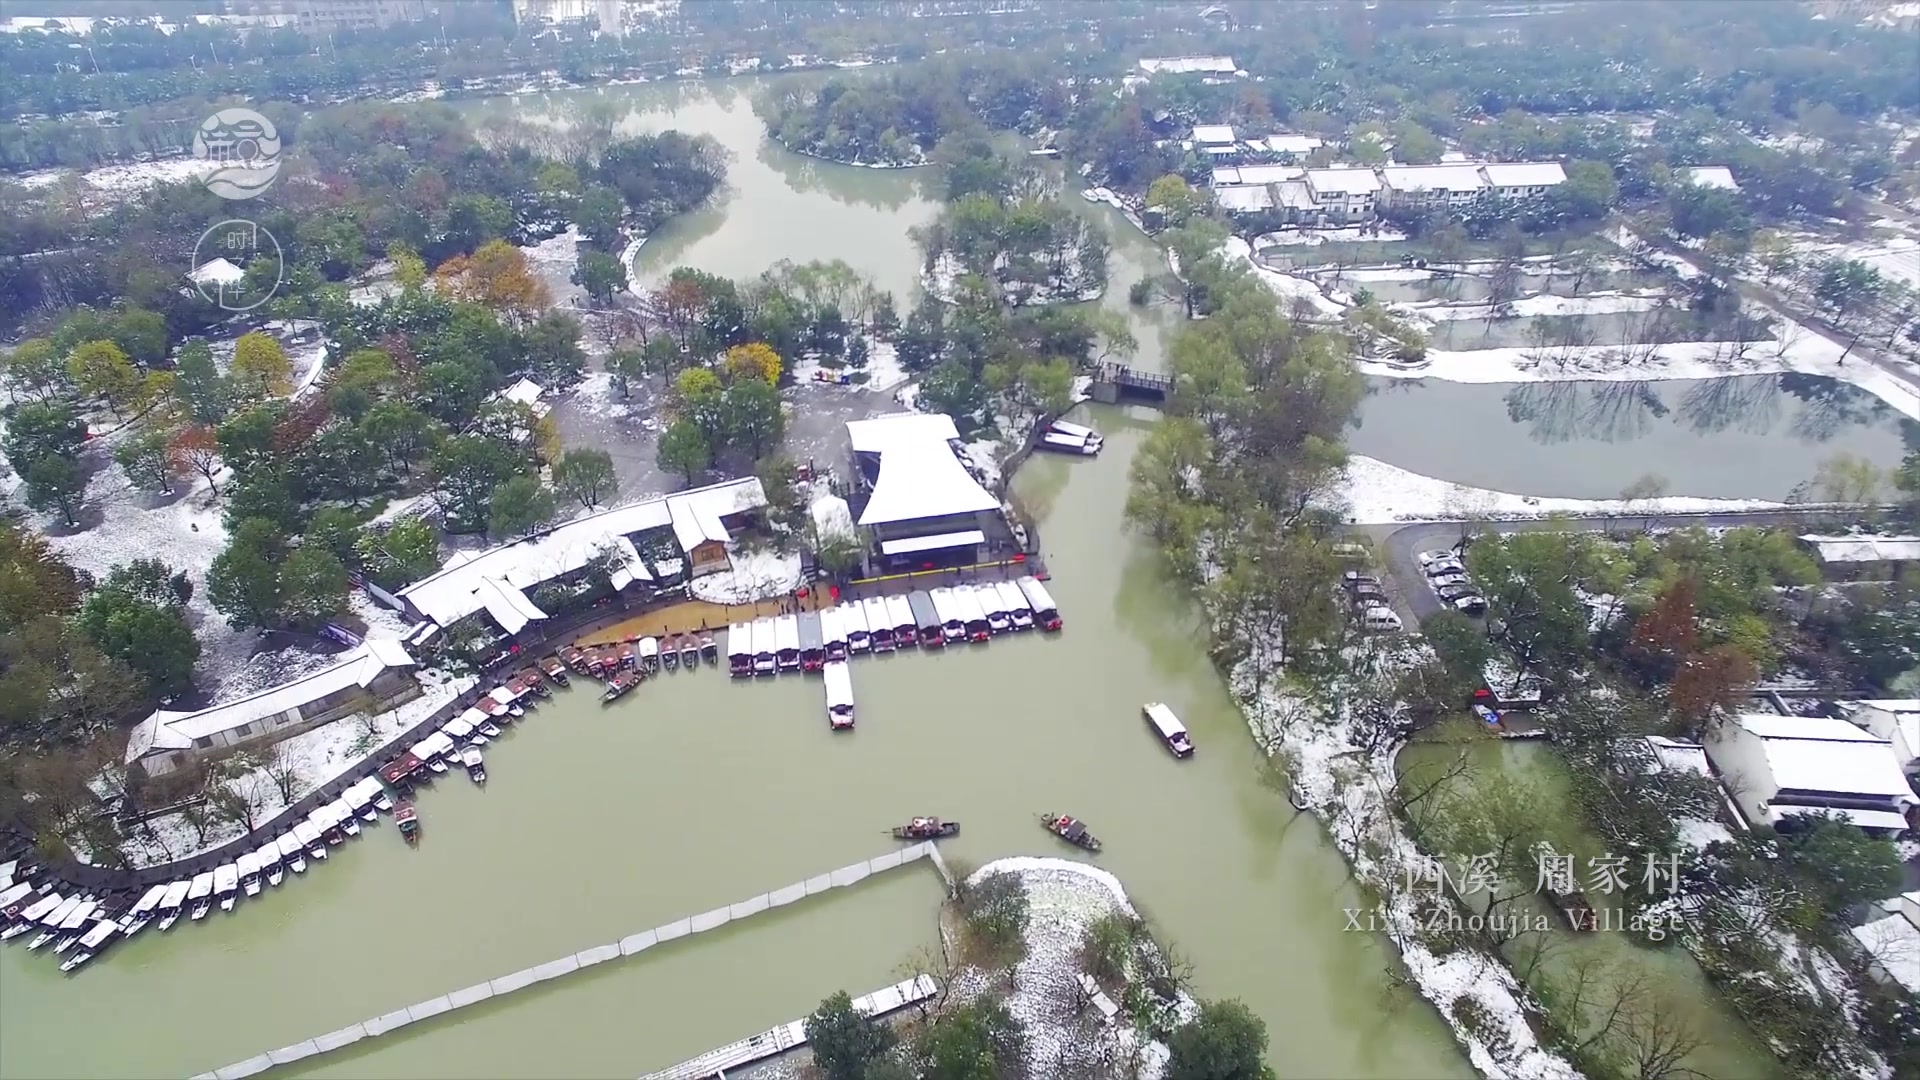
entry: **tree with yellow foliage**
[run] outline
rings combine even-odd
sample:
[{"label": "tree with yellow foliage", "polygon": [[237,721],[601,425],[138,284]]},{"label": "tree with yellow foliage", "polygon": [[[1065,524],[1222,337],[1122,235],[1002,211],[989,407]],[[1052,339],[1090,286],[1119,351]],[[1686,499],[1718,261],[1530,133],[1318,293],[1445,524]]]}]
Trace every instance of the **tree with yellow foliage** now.
[{"label": "tree with yellow foliage", "polygon": [[426,273],[424,261],[414,248],[402,241],[395,241],[389,245],[387,253],[395,268],[395,279],[406,293],[416,292],[425,283]]},{"label": "tree with yellow foliage", "polygon": [[104,400],[110,410],[119,415],[123,406],[132,402],[137,396],[141,381],[140,375],[124,351],[114,341],[98,340],[85,343],[74,349],[67,362],[68,372],[82,394]]},{"label": "tree with yellow foliage", "polygon": [[279,342],[268,334],[256,331],[245,334],[237,341],[231,370],[234,383],[243,396],[256,399],[286,394],[290,389],[291,364]]},{"label": "tree with yellow foliage", "polygon": [[777,384],[782,368],[782,359],[770,346],[762,342],[751,342],[730,348],[726,355],[726,368],[730,381],[745,378],[757,378],[771,385]]},{"label": "tree with yellow foliage", "polygon": [[503,240],[493,240],[483,245],[468,256],[456,256],[442,264],[433,276],[440,287],[455,297],[484,304],[522,323],[531,320],[551,304],[551,293],[545,284],[533,274],[523,252]]}]

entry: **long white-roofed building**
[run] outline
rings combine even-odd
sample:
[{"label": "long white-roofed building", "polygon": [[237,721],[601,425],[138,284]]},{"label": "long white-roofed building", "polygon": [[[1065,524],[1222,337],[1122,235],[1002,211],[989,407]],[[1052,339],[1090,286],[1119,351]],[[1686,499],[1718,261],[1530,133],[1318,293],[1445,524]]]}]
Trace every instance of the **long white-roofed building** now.
[{"label": "long white-roofed building", "polygon": [[681,585],[692,577],[730,569],[733,532],[767,504],[760,480],[748,477],[604,510],[516,542],[469,554],[458,554],[439,571],[396,592],[418,626],[410,641],[424,642],[460,624],[464,641],[477,635],[530,642],[543,639],[545,622],[605,595],[631,597]]},{"label": "long white-roofed building", "polygon": [[999,499],[983,487],[957,455],[958,432],[951,418],[942,414],[909,413],[848,422],[847,426],[859,491],[856,496],[857,524],[871,530],[882,566],[963,565],[977,560],[1000,511]]},{"label": "long white-roofed building", "polygon": [[197,711],[156,711],[138,725],[130,737],[124,761],[154,776],[169,774],[195,758],[243,746],[276,743],[330,721],[359,712],[379,713],[415,696],[420,692],[413,675],[416,660],[398,640],[370,638],[342,655],[335,664],[298,679],[248,696]]},{"label": "long white-roofed building", "polygon": [[1705,742],[1707,757],[1727,786],[1735,805],[1749,825],[1792,826],[1790,819],[1801,815],[1840,816],[1860,827],[1884,835],[1899,835],[1908,828],[1908,814],[1919,802],[1888,741],[1839,718],[1753,714],[1734,717],[1717,726]]}]

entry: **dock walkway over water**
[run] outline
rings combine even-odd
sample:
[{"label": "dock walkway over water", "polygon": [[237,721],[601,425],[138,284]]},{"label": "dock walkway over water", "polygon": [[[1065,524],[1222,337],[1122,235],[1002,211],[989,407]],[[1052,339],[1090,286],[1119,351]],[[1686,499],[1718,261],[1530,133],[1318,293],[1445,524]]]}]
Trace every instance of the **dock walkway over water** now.
[{"label": "dock walkway over water", "polygon": [[1099,365],[1093,378],[1090,394],[1095,401],[1112,404],[1126,398],[1142,399],[1162,403],[1173,391],[1173,379],[1170,375],[1142,370],[1110,362]]},{"label": "dock walkway over water", "polygon": [[922,842],[696,915],[685,917],[649,930],[464,988],[198,1075],[193,1080],[237,1080],[394,1032],[409,1024],[440,1016],[611,960],[631,956],[661,944],[700,933],[835,889],[855,885],[871,876],[925,859],[932,863],[950,891],[956,881],[934,843]]},{"label": "dock walkway over water", "polygon": [[[754,1036],[716,1049],[663,1071],[647,1075],[641,1080],[724,1080],[727,1069],[740,1069],[807,1044],[803,1019],[786,1023]],[[870,1017],[878,1018],[930,999],[939,993],[939,985],[930,975],[922,974],[852,1001],[853,1008]]]}]

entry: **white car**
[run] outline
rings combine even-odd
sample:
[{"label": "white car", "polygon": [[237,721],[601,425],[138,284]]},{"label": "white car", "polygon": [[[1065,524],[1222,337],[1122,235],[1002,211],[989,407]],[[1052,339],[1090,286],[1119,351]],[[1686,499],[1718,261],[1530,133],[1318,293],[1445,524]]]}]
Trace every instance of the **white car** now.
[{"label": "white car", "polygon": [[1464,574],[1467,570],[1459,560],[1453,558],[1449,558],[1425,564],[1423,570],[1430,577],[1451,574]]},{"label": "white car", "polygon": [[1362,625],[1369,632],[1396,632],[1402,629],[1402,622],[1398,614],[1390,608],[1383,606],[1367,608],[1361,615]]},{"label": "white car", "polygon": [[1454,549],[1438,549],[1420,552],[1416,556],[1417,560],[1423,567],[1433,563],[1449,560],[1458,560],[1458,552]]},{"label": "white car", "polygon": [[1463,573],[1444,573],[1431,577],[1430,582],[1431,587],[1437,591],[1453,585],[1465,585],[1469,583],[1468,577]]}]

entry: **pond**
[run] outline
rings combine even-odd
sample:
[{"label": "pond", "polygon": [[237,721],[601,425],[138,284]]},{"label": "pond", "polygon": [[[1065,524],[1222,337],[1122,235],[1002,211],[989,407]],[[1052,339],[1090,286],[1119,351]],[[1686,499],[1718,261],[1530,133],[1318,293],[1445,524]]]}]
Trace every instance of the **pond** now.
[{"label": "pond", "polygon": [[1440,479],[1517,494],[1579,498],[1612,498],[1647,473],[1665,477],[1670,495],[1783,500],[1814,476],[1821,462],[1844,451],[1885,467],[1897,466],[1907,447],[1920,443],[1920,427],[1865,390],[1832,379],[1788,373],[1700,380],[1559,382],[1467,384],[1425,379],[1371,378],[1348,441],[1352,451]]}]

